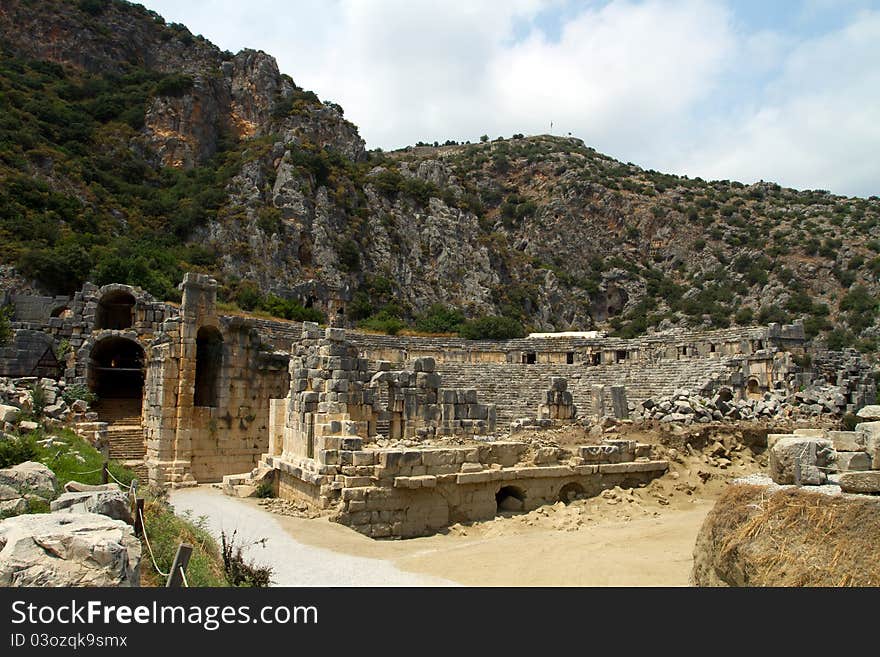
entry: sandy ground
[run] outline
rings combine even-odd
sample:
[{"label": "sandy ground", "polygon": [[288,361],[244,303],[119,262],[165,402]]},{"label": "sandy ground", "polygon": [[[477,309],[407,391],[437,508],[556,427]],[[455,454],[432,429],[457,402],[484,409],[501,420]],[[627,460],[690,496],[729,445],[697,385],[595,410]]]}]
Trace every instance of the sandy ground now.
[{"label": "sandy ground", "polygon": [[[243,500],[224,497],[217,488],[208,487],[173,492],[172,501],[179,511],[188,507],[197,515],[207,515],[216,534],[220,527],[238,528],[240,536],[268,537],[266,548],[252,547],[253,558],[276,567],[276,579],[280,585],[423,586],[458,584],[470,586],[688,586],[695,539],[705,517],[730,479],[762,470],[749,448],[731,444],[729,450],[716,443],[700,452],[661,449],[670,462],[670,473],[642,488],[607,490],[597,497],[543,507],[526,514],[506,513],[487,522],[458,524],[435,536],[399,541],[375,541],[321,517],[311,519],[291,505],[286,516],[283,502],[253,499]],[[266,504],[281,508],[282,513],[267,512]]]}]

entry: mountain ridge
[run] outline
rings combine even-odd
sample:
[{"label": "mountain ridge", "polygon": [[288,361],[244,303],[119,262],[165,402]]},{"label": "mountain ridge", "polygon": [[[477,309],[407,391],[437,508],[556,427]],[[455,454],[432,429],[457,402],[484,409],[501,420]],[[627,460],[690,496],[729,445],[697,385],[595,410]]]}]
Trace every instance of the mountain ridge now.
[{"label": "mountain ridge", "polygon": [[2,55],[0,145],[0,232],[10,246],[1,261],[18,272],[6,285],[67,292],[84,279],[137,283],[159,296],[171,297],[183,268],[216,275],[225,301],[297,318],[307,309],[328,315],[343,307],[347,321],[390,331],[409,325],[453,330],[463,319],[496,316],[535,330],[606,328],[625,336],[681,325],[721,326],[803,318],[808,332],[832,345],[876,350],[880,257],[880,199],[835,196],[823,190],[799,191],[764,182],[751,185],[663,174],[604,156],[575,138],[523,135],[471,144],[422,145],[390,152],[370,151],[338,105],[321,100],[279,71],[273,57],[255,50],[227,53],[145,8],[118,0],[32,3],[10,0],[0,10],[0,30],[6,44]]}]

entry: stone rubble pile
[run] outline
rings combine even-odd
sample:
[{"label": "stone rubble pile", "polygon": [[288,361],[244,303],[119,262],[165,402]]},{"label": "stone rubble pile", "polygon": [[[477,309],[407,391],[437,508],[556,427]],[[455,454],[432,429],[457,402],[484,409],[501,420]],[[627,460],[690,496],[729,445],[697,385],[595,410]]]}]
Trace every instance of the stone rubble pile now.
[{"label": "stone rubble pile", "polygon": [[[0,427],[14,423],[23,414],[31,413],[34,409],[34,389],[38,384],[43,393],[42,416],[49,419],[64,422],[95,421],[98,413],[89,412],[88,402],[76,398],[69,403],[64,397],[66,385],[63,380],[58,381],[50,378],[27,377],[17,378],[0,378]],[[26,430],[33,430],[38,426],[25,420],[20,426]],[[10,431],[12,427],[4,429]]]},{"label": "stone rubble pile", "polygon": [[845,413],[848,402],[840,387],[828,385],[810,387],[800,392],[768,391],[757,398],[735,399],[730,388],[722,388],[711,397],[702,396],[685,389],[676,391],[672,396],[655,399],[647,399],[636,406],[631,415],[632,420],[656,420],[663,423],[677,422],[687,424],[729,420],[782,419],[816,418],[823,415],[839,417]]},{"label": "stone rubble pile", "polygon": [[867,421],[857,424],[854,431],[836,431],[820,429],[797,429],[791,434],[768,434],[770,476],[776,484],[821,485],[828,483],[838,485],[844,493],[880,493],[880,406],[866,406],[857,413]]}]

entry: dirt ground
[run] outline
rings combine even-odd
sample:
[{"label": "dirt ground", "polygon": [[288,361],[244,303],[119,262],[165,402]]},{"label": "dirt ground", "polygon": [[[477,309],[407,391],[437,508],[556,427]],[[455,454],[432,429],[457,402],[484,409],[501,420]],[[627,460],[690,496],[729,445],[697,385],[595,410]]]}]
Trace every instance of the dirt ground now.
[{"label": "dirt ground", "polygon": [[[392,541],[374,541],[341,526],[297,510],[294,505],[276,500],[246,500],[247,504],[275,509],[278,522],[296,541],[350,555],[385,560],[402,570],[437,577],[472,586],[688,586],[696,536],[708,512],[731,479],[763,470],[766,463],[761,444],[768,430],[707,427],[684,429],[641,429],[625,426],[612,428],[611,433],[653,444],[655,457],[669,459],[670,469],[666,475],[641,488],[607,490],[597,497],[546,506],[528,513],[506,513],[490,521],[454,525],[442,533],[429,537]],[[555,442],[551,433],[533,438],[542,442],[568,443],[569,435]]]}]

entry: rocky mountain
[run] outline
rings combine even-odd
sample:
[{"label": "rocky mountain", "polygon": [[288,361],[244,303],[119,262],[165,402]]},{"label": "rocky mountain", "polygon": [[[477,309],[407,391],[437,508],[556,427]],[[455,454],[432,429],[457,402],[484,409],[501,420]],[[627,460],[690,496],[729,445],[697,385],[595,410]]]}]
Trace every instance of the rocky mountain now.
[{"label": "rocky mountain", "polygon": [[876,350],[880,259],[880,198],[844,198],[821,190],[799,191],[764,182],[752,185],[662,174],[604,156],[576,139],[546,135],[416,146],[393,152],[369,151],[341,107],[299,87],[266,53],[246,50],[234,55],[141,7],[116,0],[4,0],[0,8],[0,236],[8,246],[0,255],[5,286],[67,293],[86,280],[133,283],[171,299],[184,268],[217,275],[225,302],[293,318],[344,310],[347,322],[392,331],[410,324],[424,330],[453,330],[466,318],[501,316],[487,331],[605,329],[628,335],[684,324],[715,326],[804,319],[807,332],[837,346]]}]

